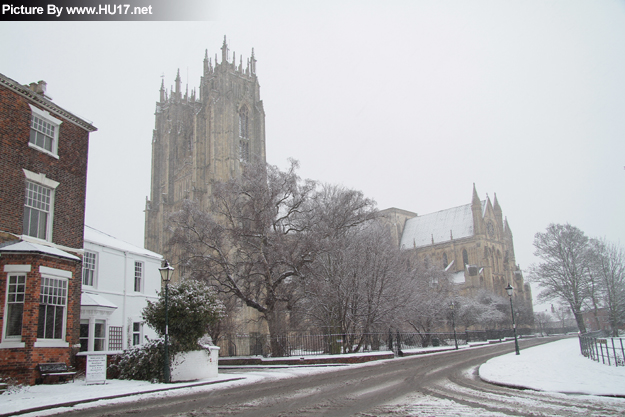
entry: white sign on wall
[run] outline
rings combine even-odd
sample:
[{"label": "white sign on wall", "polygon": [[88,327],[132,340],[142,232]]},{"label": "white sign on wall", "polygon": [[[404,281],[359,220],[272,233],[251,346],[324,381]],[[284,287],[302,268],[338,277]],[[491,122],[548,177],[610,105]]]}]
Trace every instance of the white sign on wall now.
[{"label": "white sign on wall", "polygon": [[107,356],[103,354],[87,354],[86,371],[86,384],[106,384]]}]

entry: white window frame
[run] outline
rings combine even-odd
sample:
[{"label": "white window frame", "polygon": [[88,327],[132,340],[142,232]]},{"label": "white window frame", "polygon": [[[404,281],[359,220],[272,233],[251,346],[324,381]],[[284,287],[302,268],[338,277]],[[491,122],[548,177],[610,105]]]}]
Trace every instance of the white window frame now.
[{"label": "white window frame", "polygon": [[39,266],[39,270],[42,282],[46,278],[64,281],[66,284],[67,294],[66,292],[62,321],[61,337],[56,339],[37,338],[36,342],[34,343],[34,347],[69,347],[69,343],[66,341],[67,321],[67,315],[69,306],[70,292],[69,284],[72,277],[72,272],[43,266]]},{"label": "white window frame", "polygon": [[[46,227],[46,238],[42,239],[25,234],[21,235],[26,238],[25,240],[33,239],[51,242],[53,237],[54,210],[56,189],[60,183],[51,179],[47,178],[45,174],[39,173],[39,174],[23,169],[22,169],[26,178],[26,183],[24,189],[25,197],[28,188],[27,183],[31,182],[50,189],[50,205]],[[25,202],[23,204],[25,207]]]},{"label": "white window frame", "polygon": [[[0,348],[25,348],[25,342],[22,341],[22,336],[16,337],[6,337],[8,310],[8,286],[9,276],[22,275],[27,275],[31,270],[31,265],[4,265],[4,272],[7,273],[5,291],[4,317],[1,337]],[[27,281],[28,277],[26,277]]]},{"label": "white window frame", "polygon": [[[79,342],[81,346],[79,349],[80,352],[84,352],[89,350],[89,339],[90,335],[89,330],[89,319],[85,319],[81,318],[80,323]],[[87,337],[86,335],[87,343],[86,347],[83,351],[82,344],[82,340],[86,338],[82,336],[82,330],[84,325],[86,325],[87,331]]]},{"label": "white window frame", "polygon": [[32,148],[49,155],[54,158],[59,159],[58,152],[58,147],[60,126],[62,121],[52,116],[48,111],[42,110],[36,107],[29,103],[31,110],[31,123],[29,127],[32,131],[32,117],[37,117],[48,123],[52,124],[55,128],[54,130],[54,134],[52,138],[52,143],[51,150],[48,150],[35,144],[30,141],[30,136],[29,139],[28,146]]},{"label": "white window frame", "polygon": [[[135,261],[134,264],[134,275],[133,288],[135,292],[143,292],[143,288],[145,279],[145,267],[144,262],[139,261]],[[137,277],[138,279],[137,270],[137,266],[140,265],[139,285],[137,285]]]},{"label": "white window frame", "polygon": [[[108,323],[106,319],[96,318],[93,324],[93,332],[90,332],[89,336],[93,344],[93,351],[104,351],[108,350]],[[97,324],[102,324],[102,336],[96,337],[95,329]],[[101,345],[101,349],[95,350],[95,343],[96,339],[102,341]],[[91,331],[91,325],[90,328]]]},{"label": "white window frame", "polygon": [[[132,346],[137,346],[142,344],[143,336],[143,322],[132,322],[132,326],[131,331],[132,334],[131,343]],[[138,343],[135,344],[135,335],[138,335]],[[138,325],[139,329],[137,332],[135,329],[135,325]]]},{"label": "white window frame", "polygon": [[[98,252],[87,250],[84,251],[83,259],[82,278],[81,276],[82,282],[82,286],[97,287],[98,258]],[[85,269],[87,254],[93,255],[93,269]],[[91,278],[91,284],[85,284],[85,271],[89,271],[92,273]]]},{"label": "white window frame", "polygon": [[[108,332],[109,324],[107,318],[99,316],[89,316],[91,317],[81,319],[81,325],[87,324],[88,328],[87,345],[87,351],[81,350],[83,352],[104,352],[108,350],[108,343],[109,339]],[[99,337],[96,339],[102,340],[102,349],[98,350],[95,350],[95,327],[98,322],[103,326],[102,330],[103,330],[104,337]]]}]

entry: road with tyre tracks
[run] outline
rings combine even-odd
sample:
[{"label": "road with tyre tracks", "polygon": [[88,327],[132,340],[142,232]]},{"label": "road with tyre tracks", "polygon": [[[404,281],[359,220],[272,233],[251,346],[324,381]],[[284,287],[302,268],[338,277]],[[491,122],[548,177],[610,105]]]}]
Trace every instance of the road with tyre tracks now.
[{"label": "road with tyre tracks", "polygon": [[[212,389],[183,395],[153,397],[127,402],[66,412],[66,416],[195,416],[380,416],[615,416],[625,416],[625,399],[539,392],[497,386],[483,382],[477,373],[479,365],[491,358],[514,351],[514,343],[503,343],[477,348],[463,349],[446,353],[405,357],[357,366],[330,368],[324,372],[289,378],[268,379],[252,384]],[[521,349],[548,342],[554,339],[540,339],[521,340]]]}]

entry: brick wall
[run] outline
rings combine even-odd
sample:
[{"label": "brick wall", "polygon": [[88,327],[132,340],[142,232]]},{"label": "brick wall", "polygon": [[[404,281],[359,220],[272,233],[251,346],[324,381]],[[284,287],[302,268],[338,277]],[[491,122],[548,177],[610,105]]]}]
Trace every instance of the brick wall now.
[{"label": "brick wall", "polygon": [[52,234],[54,243],[72,248],[82,248],[83,242],[88,146],[88,138],[89,132],[57,115],[53,116],[64,121],[59,128],[58,159],[38,150],[29,147],[31,110],[27,99],[8,89],[0,87],[0,161],[3,167],[3,183],[0,189],[0,230],[22,235],[23,209],[26,181],[22,168],[37,173],[44,173],[49,178],[60,183],[56,190],[55,197],[53,230]]},{"label": "brick wall", "polygon": [[[32,385],[40,375],[36,369],[38,363],[57,362],[63,362],[69,365],[74,365],[74,356],[78,349],[73,346],[79,344],[81,287],[81,276],[82,266],[81,262],[60,258],[35,254],[4,254],[0,258],[0,295],[0,326],[2,326],[5,310],[7,277],[8,273],[4,272],[4,265],[31,265],[31,271],[26,274],[26,290],[22,329],[22,340],[25,344],[25,348],[0,348],[0,376],[13,378],[19,382]],[[40,265],[48,267],[72,272],[72,278],[68,280],[68,297],[67,301],[65,341],[69,343],[69,347],[56,347],[52,348],[34,347],[37,337],[41,276],[39,270]]]}]

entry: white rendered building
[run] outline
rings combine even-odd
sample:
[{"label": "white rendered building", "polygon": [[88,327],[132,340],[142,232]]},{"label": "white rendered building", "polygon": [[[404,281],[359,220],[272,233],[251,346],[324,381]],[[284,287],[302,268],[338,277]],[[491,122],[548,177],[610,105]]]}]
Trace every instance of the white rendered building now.
[{"label": "white rendered building", "polygon": [[157,293],[161,288],[161,280],[159,270],[163,257],[158,254],[115,238],[107,234],[85,225],[80,327],[80,352],[105,351],[109,353],[117,352],[145,342],[145,337],[156,338],[157,334],[150,328],[143,324],[141,313],[148,300],[158,300]]}]

